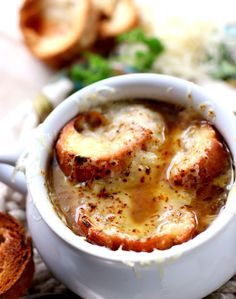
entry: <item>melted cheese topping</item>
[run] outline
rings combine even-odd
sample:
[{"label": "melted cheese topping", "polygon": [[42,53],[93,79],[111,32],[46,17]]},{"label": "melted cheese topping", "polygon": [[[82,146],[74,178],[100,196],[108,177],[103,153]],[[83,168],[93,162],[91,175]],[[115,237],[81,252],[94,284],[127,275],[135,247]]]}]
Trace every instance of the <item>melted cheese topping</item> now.
[{"label": "melted cheese topping", "polygon": [[132,105],[127,107],[127,106],[121,103],[114,103],[112,110],[107,107],[103,107],[101,111],[106,118],[107,124],[100,126],[93,131],[89,126],[85,127],[80,135],[72,126],[68,132],[69,138],[66,139],[65,146],[68,149],[72,152],[78,153],[82,156],[87,157],[105,157],[110,156],[131,143],[135,144],[140,139],[144,139],[147,131],[155,134],[155,140],[160,146],[164,141],[164,130],[165,126],[161,115],[139,104]]},{"label": "melted cheese topping", "polygon": [[[177,210],[187,204],[196,214],[198,221],[197,233],[203,231],[215,218],[226,201],[227,193],[227,186],[231,184],[232,174],[229,161],[229,166],[222,174],[212,181],[213,190],[211,196],[207,197],[196,190],[185,190],[181,188],[173,188],[168,182],[167,177],[168,169],[174,156],[180,151],[181,144],[180,140],[188,127],[202,120],[199,115],[190,110],[177,108],[166,104],[141,102],[137,104],[126,103],[103,108],[111,119],[115,119],[113,124],[124,122],[121,114],[136,110],[135,122],[138,114],[147,106],[153,110],[149,113],[155,114],[156,123],[152,124],[147,120],[143,120],[142,125],[150,128],[151,124],[159,142],[158,146],[152,147],[136,152],[130,165],[120,174],[112,178],[108,177],[98,180],[94,180],[74,185],[68,182],[54,159],[48,174],[49,187],[52,201],[58,212],[64,218],[67,225],[77,234],[82,234],[81,230],[77,223],[78,218],[81,213],[89,217],[93,225],[109,234],[115,233],[130,236],[136,239],[147,237],[157,232],[165,223],[165,215],[172,210]],[[95,135],[88,131],[84,135],[89,138]],[[102,138],[103,132],[99,132],[95,138]],[[134,116],[132,112],[129,121],[134,121]]]}]

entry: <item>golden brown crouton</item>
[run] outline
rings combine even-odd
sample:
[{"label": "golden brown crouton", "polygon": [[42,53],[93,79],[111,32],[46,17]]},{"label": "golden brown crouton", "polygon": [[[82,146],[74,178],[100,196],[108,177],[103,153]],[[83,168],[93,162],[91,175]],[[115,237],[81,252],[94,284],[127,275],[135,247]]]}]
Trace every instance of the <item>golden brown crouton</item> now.
[{"label": "golden brown crouton", "polygon": [[198,187],[202,184],[210,181],[221,173],[227,163],[229,155],[222,142],[220,142],[214,129],[211,125],[204,123],[203,124],[191,126],[185,133],[182,139],[182,151],[175,156],[172,162],[172,166],[169,173],[169,180],[172,185],[179,186],[189,189]]},{"label": "golden brown crouton", "polygon": [[197,227],[197,222],[196,217],[193,211],[186,207],[183,207],[175,211],[174,210],[168,211],[162,215],[157,223],[157,227],[154,233],[148,237],[139,239],[128,235],[121,232],[117,232],[113,229],[109,230],[102,227],[96,227],[89,218],[84,210],[80,210],[81,214],[78,215],[78,223],[87,240],[92,243],[102,246],[105,246],[113,250],[121,248],[124,250],[130,250],[139,252],[143,251],[146,252],[150,252],[155,249],[164,250],[178,244],[181,244],[191,239],[196,231]]},{"label": "golden brown crouton", "polygon": [[127,165],[137,150],[145,148],[149,141],[153,140],[153,132],[149,127],[151,123],[154,127],[153,130],[160,125],[155,123],[153,116],[149,110],[142,108],[138,114],[135,109],[131,110],[127,109],[120,118],[120,113],[115,114],[112,123],[104,116],[100,113],[95,111],[85,112],[80,114],[63,128],[56,144],[56,151],[59,164],[62,170],[69,179],[73,181],[81,182],[93,179],[98,179],[107,176],[111,176],[122,171]]}]

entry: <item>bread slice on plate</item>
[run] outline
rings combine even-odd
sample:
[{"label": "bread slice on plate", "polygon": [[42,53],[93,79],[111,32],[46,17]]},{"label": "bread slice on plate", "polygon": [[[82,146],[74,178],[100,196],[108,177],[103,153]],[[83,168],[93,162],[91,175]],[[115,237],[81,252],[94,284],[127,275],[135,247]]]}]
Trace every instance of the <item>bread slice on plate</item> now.
[{"label": "bread slice on plate", "polygon": [[8,214],[0,212],[0,299],[15,299],[19,298],[24,295],[31,284],[34,272],[34,266],[32,250],[32,246],[30,237],[26,234],[25,230],[21,224],[14,218]]},{"label": "bread slice on plate", "polygon": [[54,65],[71,60],[83,50],[91,46],[95,40],[97,35],[97,27],[98,15],[96,10],[90,0],[57,0],[53,1],[47,0],[25,0],[20,11],[20,26],[26,44],[34,55],[38,58],[44,61]]},{"label": "bread slice on plate", "polygon": [[[132,0],[119,0],[117,1],[112,1],[111,5],[106,7],[110,9],[102,11],[106,18],[100,21],[98,30],[100,38],[110,38],[126,32],[132,29],[138,25],[139,19],[138,11]],[[95,2],[110,2],[108,1],[97,1]]]},{"label": "bread slice on plate", "polygon": [[93,4],[99,12],[103,14],[103,15],[107,17],[111,17],[111,15],[112,15],[117,3],[118,3],[119,0],[92,0]]}]

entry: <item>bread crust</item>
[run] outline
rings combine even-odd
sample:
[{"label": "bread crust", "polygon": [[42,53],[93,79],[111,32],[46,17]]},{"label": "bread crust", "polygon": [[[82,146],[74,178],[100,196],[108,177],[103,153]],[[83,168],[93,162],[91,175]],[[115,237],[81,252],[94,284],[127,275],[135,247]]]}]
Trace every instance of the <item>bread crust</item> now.
[{"label": "bread crust", "polygon": [[218,134],[211,125],[204,123],[203,124],[190,127],[185,134],[182,140],[182,152],[174,157],[169,173],[169,181],[171,185],[188,189],[197,188],[204,184],[206,184],[221,173],[224,169],[229,158],[229,154],[220,140]]},{"label": "bread crust", "polygon": [[[80,123],[82,118],[86,124],[94,118],[99,116],[103,120],[100,125],[105,128],[101,133],[102,137],[106,126],[104,118],[100,113],[94,111],[80,113],[76,118],[70,121],[62,130],[56,143],[56,149],[57,159],[60,167],[67,177],[72,181],[82,182],[93,179],[99,179],[106,176],[112,176],[122,172],[131,160],[136,151],[140,149],[144,149],[148,142],[152,140],[153,136],[153,131],[140,125],[142,117],[146,117],[146,115],[140,116],[141,119],[139,123],[133,123],[133,121],[126,120],[126,115],[122,118],[122,122],[117,124],[115,128],[113,127],[107,134],[107,139],[91,138],[83,135],[83,129],[80,133],[76,128],[76,123]],[[83,149],[85,147],[89,148],[89,153],[85,153]],[[115,135],[111,132],[115,131]],[[80,154],[83,150],[84,154]]]},{"label": "bread crust", "polygon": [[[35,0],[25,0],[20,10],[20,19],[19,24],[26,44],[32,53],[41,60],[54,66],[60,65],[70,61],[78,55],[82,50],[90,47],[96,39],[97,33],[98,12],[92,4],[90,0],[77,0],[72,3],[65,0],[61,1]],[[66,8],[73,4],[75,9]]]},{"label": "bread crust", "polygon": [[103,15],[107,17],[111,17],[119,0],[92,0],[93,4],[99,12]]},{"label": "bread crust", "polygon": [[14,218],[8,214],[0,212],[0,263],[1,267],[0,276],[0,299],[16,299],[24,295],[31,284],[34,272],[34,264],[33,259],[31,239],[26,233],[22,225]]},{"label": "bread crust", "polygon": [[154,249],[165,250],[175,245],[184,243],[193,237],[197,228],[197,221],[195,213],[189,208],[185,206],[176,211],[173,210],[165,212],[159,220],[156,231],[152,235],[145,238],[138,239],[134,237],[119,232],[117,233],[106,230],[101,227],[96,227],[83,209],[78,216],[78,223],[87,240],[88,241],[94,244],[107,247],[113,250],[124,249],[122,250],[141,252],[152,252]]},{"label": "bread crust", "polygon": [[139,17],[137,9],[132,0],[117,0],[113,5],[111,10],[110,8],[110,15],[107,15],[108,18],[104,20],[101,20],[98,25],[98,29],[99,37],[102,38],[107,38],[114,37],[118,35],[126,32],[132,29],[138,25],[139,21]]}]

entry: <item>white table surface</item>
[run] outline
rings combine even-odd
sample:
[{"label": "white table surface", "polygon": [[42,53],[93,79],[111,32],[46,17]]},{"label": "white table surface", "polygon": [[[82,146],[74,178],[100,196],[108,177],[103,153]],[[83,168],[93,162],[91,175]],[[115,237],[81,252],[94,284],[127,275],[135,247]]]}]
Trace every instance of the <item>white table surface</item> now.
[{"label": "white table surface", "polygon": [[22,2],[22,0],[11,0],[7,1],[3,0],[0,3],[0,83],[0,120],[8,113],[23,102],[31,99],[36,95],[38,91],[51,77],[53,72],[40,62],[35,59],[24,45],[21,34],[18,27],[18,12]]}]

